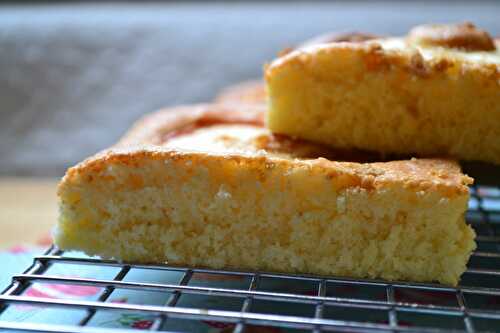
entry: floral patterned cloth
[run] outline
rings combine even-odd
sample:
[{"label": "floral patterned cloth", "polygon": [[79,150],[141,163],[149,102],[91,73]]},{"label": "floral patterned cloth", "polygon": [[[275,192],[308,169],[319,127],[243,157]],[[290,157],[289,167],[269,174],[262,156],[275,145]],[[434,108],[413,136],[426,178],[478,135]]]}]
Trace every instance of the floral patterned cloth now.
[{"label": "floral patterned cloth", "polygon": [[[74,325],[79,323],[87,314],[85,310],[72,310],[20,305],[11,305],[0,316],[0,321],[42,323],[64,325]],[[22,295],[27,296],[54,299],[97,300],[104,289],[99,287],[61,284],[33,283]],[[97,311],[87,325],[97,327],[147,329],[151,328],[157,316],[138,313],[125,312]],[[0,252],[0,261],[4,266],[0,275],[0,288],[3,289],[9,285],[13,275],[22,273],[32,262],[34,256],[43,253],[44,248],[39,247],[31,248],[18,246],[4,252]],[[162,330],[186,332],[200,332],[215,333],[232,332],[235,324],[211,321],[197,321],[168,318],[162,326]],[[66,264],[53,264],[45,274],[60,276],[105,279],[112,279],[117,272],[117,268],[109,267],[78,266]],[[215,297],[196,295],[182,295],[176,305],[185,307],[214,308],[222,310],[238,311],[242,307],[243,298]],[[137,304],[162,305],[170,298],[171,293],[167,292],[163,293],[155,292],[115,289],[105,302]],[[125,276],[125,281],[139,281],[157,283],[177,283],[182,276],[181,272],[169,271],[161,272],[138,269],[133,269]],[[249,282],[249,278],[236,276],[220,280],[208,274],[193,274],[190,284],[201,286],[217,286],[225,288],[244,288]],[[291,331],[286,329],[252,326],[245,332],[271,332],[275,333]],[[84,255],[71,253],[72,256]],[[301,330],[291,330],[296,333]]]},{"label": "floral patterned cloth", "polygon": [[[89,314],[85,310],[65,309],[19,305],[10,305],[0,316],[0,321],[40,323],[67,325],[76,325]],[[97,301],[105,289],[99,287],[78,285],[34,283],[24,291],[23,296],[57,299],[88,300]],[[95,327],[149,329],[155,322],[157,315],[129,312],[98,310],[86,324]],[[37,247],[29,248],[18,246],[0,253],[0,290],[9,285],[13,275],[22,273],[32,262],[34,256],[42,253],[46,247]],[[240,311],[246,298],[182,293],[176,303],[178,307],[235,311]],[[435,305],[458,307],[455,293],[446,291],[429,291],[417,288],[394,288],[396,301],[405,303]],[[338,281],[334,283],[327,282],[326,295],[342,298],[353,298],[385,302],[387,296],[384,286],[355,284]],[[323,316],[330,319],[380,324],[388,324],[388,314],[386,310],[353,308],[331,305],[324,307]],[[74,277],[112,280],[119,271],[119,267],[82,265],[55,263],[43,274],[67,277]],[[397,314],[398,324],[404,326],[437,327],[465,330],[462,316],[452,316],[420,314],[409,311]],[[172,292],[115,289],[105,301],[115,303],[141,304],[162,306],[171,298]],[[163,323],[162,330],[178,332],[196,332],[219,333],[232,332],[235,324],[211,321],[182,320],[169,317]],[[314,304],[290,303],[254,299],[250,311],[258,313],[314,317],[315,309]],[[302,281],[298,283],[292,279],[281,279],[261,277],[257,290],[281,293],[296,293],[304,295],[317,295],[318,289],[317,281]],[[247,290],[251,281],[250,276],[194,273],[189,282],[189,286],[212,287]],[[125,276],[124,281],[169,284],[179,284],[184,272],[172,270],[159,270],[132,268]],[[500,296],[465,296],[469,307],[483,309],[499,310]],[[304,332],[306,331],[283,328],[251,326],[245,332],[279,333],[284,332]],[[499,327],[500,320],[494,322],[473,318],[473,322],[477,330],[491,330]],[[72,257],[86,257],[82,254],[76,252],[66,254]]]}]

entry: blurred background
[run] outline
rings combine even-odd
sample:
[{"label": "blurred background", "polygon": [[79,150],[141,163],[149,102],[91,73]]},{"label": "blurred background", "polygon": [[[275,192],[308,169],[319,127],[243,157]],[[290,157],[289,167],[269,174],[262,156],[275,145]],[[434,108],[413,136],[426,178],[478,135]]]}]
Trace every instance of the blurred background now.
[{"label": "blurred background", "polygon": [[[278,51],[327,31],[360,31],[381,34],[405,34],[410,27],[421,23],[471,21],[495,35],[500,35],[500,3],[496,1],[341,1],[334,2],[286,1],[189,2],[183,1],[149,2],[136,1],[122,2],[87,2],[83,1],[31,2],[22,1],[0,4],[0,224],[23,234],[32,232],[21,221],[34,221],[42,225],[55,223],[56,214],[54,189],[57,177],[62,176],[67,167],[112,144],[141,115],[165,106],[210,101],[221,88],[240,81],[261,77],[263,64],[273,58]],[[9,235],[4,244],[11,243]]]}]

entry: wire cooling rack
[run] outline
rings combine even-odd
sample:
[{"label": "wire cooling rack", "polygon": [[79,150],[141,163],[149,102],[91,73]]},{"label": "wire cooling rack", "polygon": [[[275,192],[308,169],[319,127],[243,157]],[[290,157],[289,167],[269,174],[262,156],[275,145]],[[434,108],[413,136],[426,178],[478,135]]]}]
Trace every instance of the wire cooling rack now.
[{"label": "wire cooling rack", "polygon": [[[35,257],[33,264],[22,274],[13,277],[12,283],[0,294],[0,329],[7,329],[36,332],[128,332],[136,328],[160,331],[200,331],[202,327],[208,332],[387,332],[500,331],[500,187],[475,186],[471,188],[471,197],[466,220],[476,229],[478,248],[469,261],[468,268],[457,288],[435,284],[428,284],[299,275],[288,275],[260,272],[231,271],[175,267],[164,265],[138,265],[98,259],[67,253],[53,247],[43,255]],[[22,306],[52,308],[56,311],[79,310],[81,314],[76,323],[60,325],[17,320],[13,321],[3,320],[1,316]],[[51,284],[73,288],[85,286],[100,290],[94,299],[41,297],[26,291],[39,284]],[[93,323],[100,314],[105,312],[122,313],[122,318],[134,319],[136,315],[147,316],[147,321],[136,321],[134,325],[125,324],[116,328],[97,327]],[[103,278],[67,276],[50,273],[55,265],[74,268],[69,270],[75,274],[85,267],[99,270],[114,269],[113,274]],[[129,292],[150,293],[145,302],[120,302],[112,299],[114,295],[125,290]],[[168,279],[152,280],[141,275],[137,279],[129,278],[135,271],[171,274]],[[153,299],[157,293],[165,297],[159,304],[148,304],[147,299]],[[193,326],[189,323],[205,323],[206,326]],[[196,303],[196,297],[206,299]],[[58,312],[53,312],[52,317],[59,317]]]}]

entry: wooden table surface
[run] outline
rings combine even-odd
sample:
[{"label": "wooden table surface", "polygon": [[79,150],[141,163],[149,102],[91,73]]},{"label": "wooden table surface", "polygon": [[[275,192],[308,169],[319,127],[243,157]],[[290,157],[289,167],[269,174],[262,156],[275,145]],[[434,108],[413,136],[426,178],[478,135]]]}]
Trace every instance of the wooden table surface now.
[{"label": "wooden table surface", "polygon": [[5,249],[17,245],[23,245],[38,244],[46,246],[49,241],[48,237],[51,233],[52,229],[56,222],[57,214],[56,188],[58,180],[54,179],[30,178],[10,178],[0,177],[0,249]]}]

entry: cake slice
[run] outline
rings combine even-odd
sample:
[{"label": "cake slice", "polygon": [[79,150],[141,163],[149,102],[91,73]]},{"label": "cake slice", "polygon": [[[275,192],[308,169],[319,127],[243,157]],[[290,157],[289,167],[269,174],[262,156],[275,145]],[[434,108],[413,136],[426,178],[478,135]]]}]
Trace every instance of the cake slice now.
[{"label": "cake slice", "polygon": [[500,163],[500,59],[499,42],[492,39],[489,34],[468,23],[457,25],[431,25],[414,28],[405,38],[384,38],[353,43],[341,42],[311,45],[279,57],[266,68],[265,74],[269,101],[268,126],[274,132],[314,141],[338,148],[354,148],[387,153],[413,154],[417,156],[449,156],[460,159]]},{"label": "cake slice", "polygon": [[463,221],[469,197],[467,184],[472,182],[453,161],[434,159],[414,159],[385,162],[372,162],[378,156],[334,150],[325,146],[274,134],[262,126],[263,110],[249,106],[200,105],[161,111],[144,118],[115,146],[92,157],[69,169],[59,185],[60,216],[56,234],[56,244],[62,249],[84,250],[87,254],[127,261],[222,268],[328,275],[395,280],[432,281],[456,285],[475,246],[473,230]]}]

